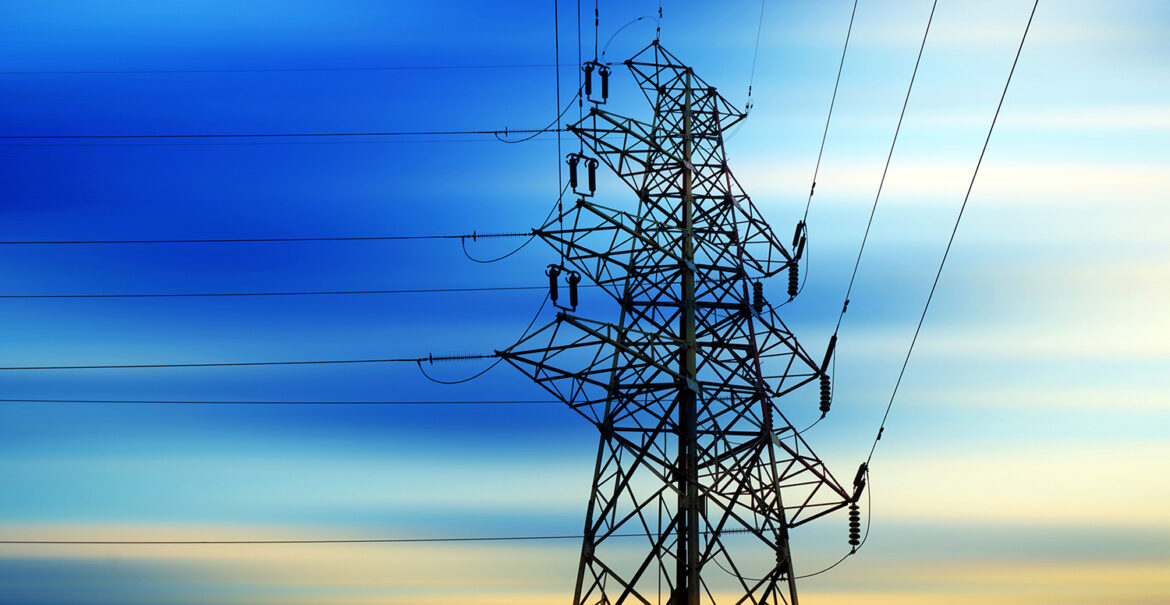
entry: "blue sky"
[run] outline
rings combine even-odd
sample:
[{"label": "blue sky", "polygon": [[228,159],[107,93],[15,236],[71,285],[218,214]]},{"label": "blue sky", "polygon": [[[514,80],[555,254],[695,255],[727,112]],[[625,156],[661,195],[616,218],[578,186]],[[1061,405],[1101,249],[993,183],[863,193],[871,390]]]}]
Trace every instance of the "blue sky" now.
[{"label": "blue sky", "polygon": [[[864,550],[841,566],[800,585],[809,603],[1158,603],[1169,599],[1165,469],[1170,425],[1167,330],[1170,127],[1169,9],[1158,1],[1042,3],[873,468],[873,529]],[[334,406],[61,405],[0,403],[0,534],[10,539],[391,537],[576,533],[582,521],[596,436],[580,418],[556,405]],[[0,9],[0,134],[17,135],[539,129],[556,110],[552,2],[9,2]],[[514,146],[487,137],[161,141],[5,141],[0,240],[358,236],[524,231],[544,219],[558,192],[556,138],[546,134]],[[807,437],[839,476],[848,478],[868,451],[990,122],[1031,2],[940,2],[838,346],[835,411]],[[0,366],[380,358],[493,351],[514,341],[541,305],[539,290],[462,294],[150,299],[0,299],[5,327]],[[252,547],[0,547],[0,603],[550,603],[568,600],[579,546],[569,543]],[[472,264],[452,241],[90,246],[4,246],[0,294],[345,290],[539,285],[553,252],[535,243],[501,263]],[[783,317],[811,351],[830,336],[881,172],[931,2],[861,0],[811,212],[808,282]],[[780,234],[801,218],[852,2],[766,3],[748,123],[727,143],[732,171]],[[531,400],[546,396],[505,365],[458,387],[428,383],[412,365],[368,365],[2,373],[4,399]],[[661,41],[736,104],[746,101],[760,4],[665,2]],[[652,19],[620,27],[657,9],[656,2],[600,3],[599,43],[622,60],[654,38]],[[846,519],[833,516],[796,534],[797,571],[814,571],[844,554]],[[561,1],[561,102],[576,89],[577,4]],[[522,65],[479,69],[60,74],[15,72],[279,69]],[[645,106],[628,75],[616,69],[612,107],[645,120]],[[631,209],[634,201],[611,175],[602,175],[601,199]],[[474,361],[433,366],[436,378],[460,379],[485,367]],[[468,244],[481,257],[506,253],[517,241]],[[785,412],[799,424],[816,418],[812,399]],[[593,55],[589,4],[583,22],[585,59]],[[589,297],[583,311],[603,319],[612,309]]]}]

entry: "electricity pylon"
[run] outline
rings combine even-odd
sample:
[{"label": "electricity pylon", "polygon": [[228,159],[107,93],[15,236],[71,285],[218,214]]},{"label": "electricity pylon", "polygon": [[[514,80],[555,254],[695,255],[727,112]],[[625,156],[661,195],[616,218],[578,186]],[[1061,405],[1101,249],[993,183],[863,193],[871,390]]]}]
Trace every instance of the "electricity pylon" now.
[{"label": "electricity pylon", "polygon": [[[626,212],[583,198],[533,232],[561,253],[563,266],[549,267],[554,296],[560,271],[589,278],[621,306],[618,323],[607,323],[560,311],[551,323],[498,354],[596,425],[600,435],[573,605],[667,602],[674,605],[726,602],[772,604],[797,601],[788,529],[843,507],[852,500],[781,412],[778,400],[819,379],[827,399],[826,363],[811,358],[763,298],[760,280],[788,270],[793,283],[799,253],[785,248],[729,172],[722,133],[747,117],[656,42],[625,63],[653,108],[653,122],[645,123],[595,107],[569,130],[638,195],[637,212]],[[595,158],[572,154],[573,170],[582,159],[597,166]]]}]

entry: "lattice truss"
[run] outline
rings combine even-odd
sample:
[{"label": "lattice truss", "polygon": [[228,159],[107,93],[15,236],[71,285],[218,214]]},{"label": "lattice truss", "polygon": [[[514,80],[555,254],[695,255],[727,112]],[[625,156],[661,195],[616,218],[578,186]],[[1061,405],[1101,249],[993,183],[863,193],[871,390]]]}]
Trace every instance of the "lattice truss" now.
[{"label": "lattice truss", "polygon": [[[752,305],[752,282],[776,274],[795,261],[762,218],[728,168],[722,133],[746,117],[656,42],[625,63],[653,108],[653,122],[645,123],[597,108],[568,129],[638,195],[637,212],[626,212],[583,199],[536,230],[537,235],[564,255],[564,263],[605,289],[622,307],[618,323],[607,323],[565,313],[499,355],[597,426],[600,438],[574,604],[671,601],[696,602],[781,603],[795,599],[787,529],[846,506],[850,497],[780,411],[778,400],[820,377],[821,369],[769,306],[760,311]],[[699,509],[698,556],[687,553],[686,507]],[[694,393],[693,432],[682,425],[681,400],[686,391]],[[679,587],[688,571],[701,578],[701,586]],[[693,346],[693,368],[681,362]],[[683,286],[688,271],[694,297]],[[693,457],[689,464],[682,452],[688,446]],[[697,490],[688,491],[686,482],[697,482]],[[691,230],[682,218],[689,209]],[[691,332],[681,327],[693,317]]]}]

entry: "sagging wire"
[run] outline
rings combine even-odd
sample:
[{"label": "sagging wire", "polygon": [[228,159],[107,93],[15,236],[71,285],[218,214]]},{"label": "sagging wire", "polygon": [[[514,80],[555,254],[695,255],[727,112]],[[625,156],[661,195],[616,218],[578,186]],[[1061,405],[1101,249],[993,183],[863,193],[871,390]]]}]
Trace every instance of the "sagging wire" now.
[{"label": "sagging wire", "polygon": [[540,129],[529,129],[522,132],[532,133],[521,139],[509,140],[501,137],[501,132],[505,138],[509,135],[509,129],[505,129],[497,131],[492,131],[493,136],[500,142],[512,144],[525,142],[529,141],[542,134],[550,132],[557,132],[559,137],[562,130],[559,125],[560,120],[568,111],[572,107],[572,102],[576,97],[580,95],[580,88],[566,107],[558,114],[554,120],[544,127]]},{"label": "sagging wire", "polygon": [[[460,241],[462,250],[465,256],[471,261],[482,264],[489,264],[503,260],[517,253],[524,248],[536,238],[536,230],[532,230],[527,239],[517,248],[503,255],[493,259],[477,259],[470,254],[466,247],[466,241],[469,237],[473,242],[478,240],[474,232],[469,236],[463,236]],[[568,191],[568,185],[565,184],[549,212],[541,223],[542,225],[546,224],[553,213],[562,208],[563,195]]]},{"label": "sagging wire", "polygon": [[616,37],[619,34],[628,27],[637,23],[645,19],[653,19],[658,25],[656,29],[660,29],[660,22],[659,18],[652,15],[644,15],[635,18],[616,30],[609,38],[600,55],[600,59],[604,59],[610,45]]},{"label": "sagging wire", "polygon": [[827,572],[835,568],[851,556],[855,555],[865,543],[869,534],[872,521],[872,499],[870,477],[868,469],[865,471],[866,483],[867,503],[866,528],[864,536],[856,547],[851,548],[850,552],[841,557],[838,561],[818,571],[794,577],[793,579],[802,579],[822,574]]},{"label": "sagging wire", "polygon": [[714,557],[709,560],[717,565],[717,567],[729,575],[738,579],[750,582],[763,582],[765,578],[757,578],[745,576],[741,574],[732,572],[726,568]]},{"label": "sagging wire", "polygon": [[0,140],[56,140],[79,139],[89,140],[130,139],[205,139],[228,138],[233,139],[248,138],[293,138],[352,137],[428,136],[451,135],[497,135],[502,132],[527,133],[538,132],[534,129],[497,129],[493,130],[430,131],[355,131],[333,132],[247,132],[225,133],[153,133],[131,134],[64,134],[46,135],[42,134],[22,135],[0,135]]},{"label": "sagging wire", "polygon": [[[101,240],[17,240],[0,241],[0,245],[111,245],[134,244],[191,244],[214,243],[280,243],[303,242],[341,242],[364,241],[395,241],[461,239],[470,234],[424,234],[418,235],[341,236],[329,237],[272,237],[226,238],[176,239]],[[523,237],[528,233],[492,233],[476,234],[480,238]]]},{"label": "sagging wire", "polygon": [[497,366],[503,359],[499,358],[483,370],[478,373],[466,378],[457,380],[449,381],[434,378],[427,373],[422,364],[423,360],[419,360],[417,365],[420,371],[425,378],[433,382],[446,385],[454,385],[469,382],[482,376]]},{"label": "sagging wire", "polygon": [[[817,571],[792,577],[793,580],[804,579],[825,573],[838,566],[851,556],[857,553],[864,546],[869,535],[872,522],[872,484],[869,471],[868,462],[864,467],[866,501],[866,525],[864,534],[857,546],[851,548],[848,552],[835,562],[828,566]],[[752,578],[733,573],[725,568],[714,557],[710,560],[715,563],[721,570],[730,575],[754,582],[762,582],[764,578]],[[810,429],[822,420],[823,416],[798,433],[799,434]],[[833,371],[835,376],[835,358]]]},{"label": "sagging wire", "polygon": [[[423,366],[423,362],[434,363],[434,361],[440,361],[456,359],[461,359],[458,357],[432,358],[421,358],[417,360],[417,366],[420,372],[427,379],[433,382],[446,385],[454,385],[469,382],[484,375],[496,367],[503,361],[503,357],[496,355],[497,359],[487,367],[481,371],[469,377],[457,380],[449,381],[434,378],[427,373]],[[544,299],[529,323],[516,341],[518,343],[524,340],[527,336],[546,306],[550,296],[547,293]]]},{"label": "sagging wire", "polygon": [[[848,558],[856,554],[864,545],[869,535],[872,522],[872,487],[868,466],[864,472],[866,492],[866,526],[864,535],[856,547],[851,547],[850,551],[830,565],[817,571],[795,576],[791,580],[805,579],[825,573],[838,566]],[[751,582],[762,582],[766,578],[754,578],[731,572],[720,564],[716,558],[709,559],[717,565],[721,570],[730,575]]]},{"label": "sagging wire", "polygon": [[[788,304],[793,302],[802,293],[808,278],[810,265],[808,260],[809,252],[809,248],[806,243],[802,256],[805,263],[804,273],[801,277],[800,287],[799,285],[796,295],[790,297],[782,303],[774,305],[768,303],[768,308],[773,312],[777,311]],[[807,225],[806,232],[807,234]]]},{"label": "sagging wire", "polygon": [[797,431],[797,435],[803,436],[804,433],[810,430],[827,416],[823,415],[819,417],[819,418],[803,429]]},{"label": "sagging wire", "polygon": [[[472,256],[466,248],[467,237],[460,240],[462,251],[466,258],[474,262],[482,264],[488,264],[500,261],[506,259],[519,252],[535,239],[535,231],[521,244],[513,250],[498,257],[490,259],[479,259]],[[476,241],[476,237],[474,233],[470,237],[473,242]]]},{"label": "sagging wire", "polygon": [[854,553],[862,547],[865,543],[868,537],[870,531],[872,519],[872,495],[871,491],[872,487],[868,464],[867,464],[865,473],[867,506],[866,530],[859,544],[854,550]]},{"label": "sagging wire", "polygon": [[804,273],[801,277],[801,281],[796,293],[796,294],[790,297],[784,302],[777,305],[768,305],[774,311],[779,309],[794,301],[803,291],[804,287],[807,282],[809,273],[809,267],[808,252],[809,248],[807,243],[802,255],[805,264]]}]

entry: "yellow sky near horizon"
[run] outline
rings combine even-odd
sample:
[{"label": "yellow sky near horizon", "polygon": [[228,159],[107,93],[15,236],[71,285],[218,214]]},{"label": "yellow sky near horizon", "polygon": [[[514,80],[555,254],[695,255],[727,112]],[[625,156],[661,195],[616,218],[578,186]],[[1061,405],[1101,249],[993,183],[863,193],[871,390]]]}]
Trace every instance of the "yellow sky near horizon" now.
[{"label": "yellow sky near horizon", "polygon": [[[111,569],[139,565],[156,570],[171,565],[200,586],[227,588],[240,599],[225,597],[221,604],[364,605],[391,603],[398,605],[444,605],[457,602],[472,605],[560,605],[566,602],[578,546],[572,541],[549,543],[299,545],[99,546],[7,546],[0,550],[0,557],[82,562]],[[999,556],[983,553],[938,557],[911,552],[871,556],[864,551],[844,563],[841,571],[800,581],[801,601],[807,605],[842,605],[862,602],[871,605],[963,605],[992,602],[1005,605],[1040,605],[1106,603],[1152,605],[1170,602],[1170,549],[1163,556],[1135,557],[1106,552],[1067,552],[1042,559],[1018,557],[1008,551]],[[209,539],[218,534],[259,538],[289,537],[295,528],[258,532],[254,527],[112,526],[33,526],[13,534],[97,539],[112,532],[140,539]]]}]

